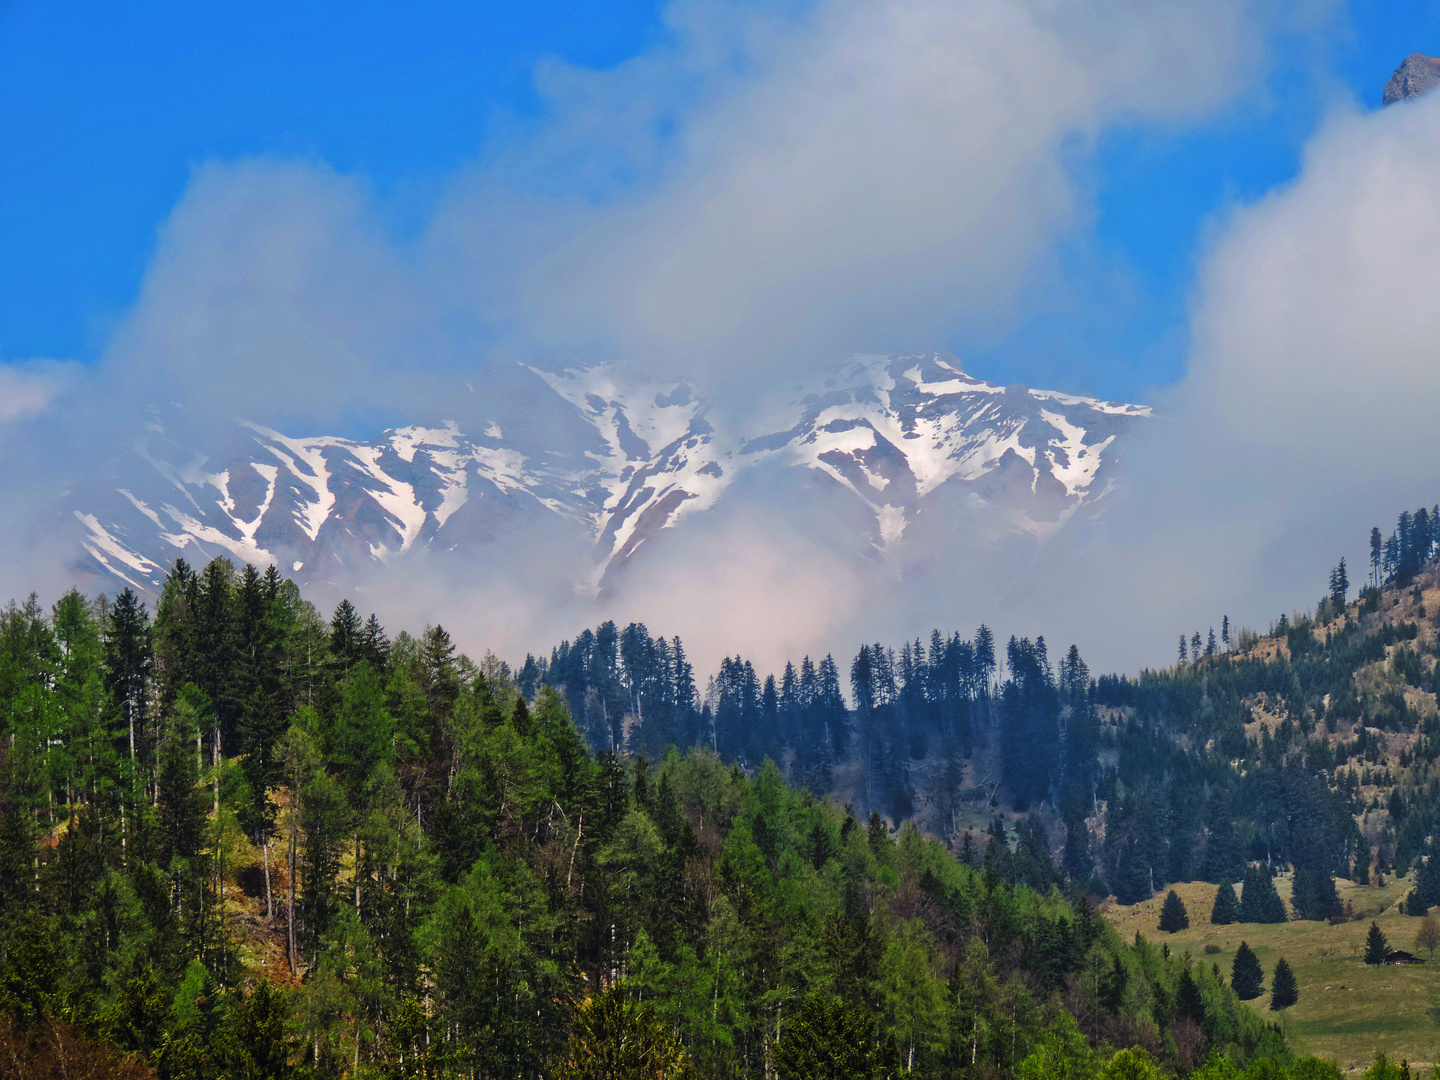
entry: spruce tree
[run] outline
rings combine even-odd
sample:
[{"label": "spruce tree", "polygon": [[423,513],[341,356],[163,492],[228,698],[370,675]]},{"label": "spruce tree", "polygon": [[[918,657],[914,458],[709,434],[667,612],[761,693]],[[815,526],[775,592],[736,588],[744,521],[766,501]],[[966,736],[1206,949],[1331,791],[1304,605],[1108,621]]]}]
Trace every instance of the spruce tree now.
[{"label": "spruce tree", "polygon": [[1177,1019],[1187,1019],[1203,1027],[1205,1020],[1205,1011],[1202,997],[1197,983],[1188,968],[1181,975],[1176,997],[1176,1009]]},{"label": "spruce tree", "polygon": [[1240,911],[1240,903],[1236,896],[1233,885],[1229,883],[1223,883],[1218,887],[1214,904],[1210,918],[1211,923],[1217,925],[1228,925],[1239,921]]},{"label": "spruce tree", "polygon": [[1259,996],[1263,991],[1264,973],[1257,956],[1243,940],[1233,960],[1232,968],[1231,985],[1237,996],[1243,1000],[1251,1000]]},{"label": "spruce tree", "polygon": [[1389,948],[1387,939],[1376,923],[1372,921],[1367,937],[1364,961],[1367,965],[1376,965],[1383,964],[1389,955]]},{"label": "spruce tree", "polygon": [[1159,922],[1159,931],[1174,933],[1189,927],[1188,913],[1182,900],[1174,890],[1170,890],[1163,904]]},{"label": "spruce tree", "polygon": [[1313,855],[1300,861],[1295,870],[1292,901],[1296,916],[1301,919],[1321,921],[1342,913],[1343,909],[1336,890],[1333,876],[1324,861],[1322,849],[1316,848]]},{"label": "spruce tree", "polygon": [[1240,902],[1240,921],[1247,923],[1278,923],[1287,921],[1287,916],[1283,902],[1279,897],[1268,871],[1261,866],[1251,866],[1246,869]]},{"label": "spruce tree", "polygon": [[1298,1001],[1299,991],[1296,979],[1286,960],[1282,957],[1277,961],[1274,971],[1272,981],[1270,1010],[1278,1011],[1293,1005]]}]

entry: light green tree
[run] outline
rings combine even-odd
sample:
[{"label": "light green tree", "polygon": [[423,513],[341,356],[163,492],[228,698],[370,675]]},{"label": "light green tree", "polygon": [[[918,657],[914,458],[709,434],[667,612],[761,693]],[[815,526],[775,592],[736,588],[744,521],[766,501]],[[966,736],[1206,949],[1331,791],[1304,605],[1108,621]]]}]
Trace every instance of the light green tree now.
[{"label": "light green tree", "polygon": [[1069,1012],[1061,1010],[1041,1042],[1021,1063],[1019,1071],[1020,1080],[1089,1080],[1098,1072],[1099,1058]]},{"label": "light green tree", "polygon": [[907,1071],[913,1071],[917,1050],[939,1050],[943,1045],[946,1032],[946,997],[944,987],[933,968],[938,953],[931,935],[919,919],[911,919],[900,924],[882,956],[881,975],[888,1025],[905,1057]]},{"label": "light green tree", "polygon": [[1099,1075],[1102,1080],[1160,1080],[1162,1074],[1152,1058],[1143,1048],[1135,1047],[1118,1051],[1102,1068]]}]

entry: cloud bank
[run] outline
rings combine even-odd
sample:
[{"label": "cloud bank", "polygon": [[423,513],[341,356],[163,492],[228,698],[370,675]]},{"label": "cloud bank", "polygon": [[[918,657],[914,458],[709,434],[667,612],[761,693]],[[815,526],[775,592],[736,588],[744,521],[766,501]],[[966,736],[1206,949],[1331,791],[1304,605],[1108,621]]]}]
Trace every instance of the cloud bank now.
[{"label": "cloud bank", "polygon": [[[727,408],[743,412],[788,389],[798,372],[846,353],[934,348],[971,332],[1001,333],[1062,278],[1054,252],[1090,229],[1092,148],[1108,130],[1201,124],[1259,86],[1273,34],[1314,18],[1326,5],[1114,0],[897,0],[781,6],[679,2],[667,11],[667,40],[611,72],[548,63],[536,74],[548,108],[540,121],[513,121],[445,191],[424,229],[397,237],[367,183],[312,161],[262,159],[202,165],[167,224],[136,305],[99,362],[47,407],[12,366],[1,386],[6,498],[18,521],[0,558],[12,594],[65,579],[43,538],[55,529],[54,498],[84,475],[121,467],[128,435],[153,406],[183,403],[202,432],[209,416],[242,416],[299,433],[483,418],[517,358],[549,365],[623,357],[661,373],[700,377],[720,387]],[[1168,419],[1135,451],[1128,503],[1046,549],[995,550],[959,531],[917,557],[906,576],[833,542],[803,521],[742,515],[681,537],[621,597],[590,606],[550,573],[566,556],[526,544],[441,585],[379,579],[359,583],[397,625],[444,619],[470,648],[532,648],[605,614],[702,640],[701,652],[846,650],[862,640],[980,622],[1093,648],[1097,667],[1165,661],[1176,628],[1277,611],[1316,591],[1328,561],[1357,549],[1366,523],[1431,496],[1424,420],[1435,403],[1434,322],[1437,101],[1380,113],[1339,112],[1316,137],[1295,183],[1218,222],[1196,286],[1191,374],[1163,406]]]},{"label": "cloud bank", "polygon": [[1354,582],[1364,577],[1371,524],[1388,533],[1400,511],[1434,503],[1440,495],[1433,431],[1440,401],[1440,95],[1377,112],[1339,108],[1312,138],[1296,180],[1218,221],[1199,271],[1193,306],[1189,374],[1160,404],[1168,419],[1130,451],[1131,475],[1125,503],[1079,551],[1057,551],[1037,586],[1073,602],[1057,604],[1058,622],[1080,642],[1097,639],[1107,663],[1129,663],[1147,652],[1159,662],[1169,661],[1177,633],[1218,625],[1224,613],[1264,630],[1278,615],[1311,606],[1325,591],[1328,569],[1344,555]]}]

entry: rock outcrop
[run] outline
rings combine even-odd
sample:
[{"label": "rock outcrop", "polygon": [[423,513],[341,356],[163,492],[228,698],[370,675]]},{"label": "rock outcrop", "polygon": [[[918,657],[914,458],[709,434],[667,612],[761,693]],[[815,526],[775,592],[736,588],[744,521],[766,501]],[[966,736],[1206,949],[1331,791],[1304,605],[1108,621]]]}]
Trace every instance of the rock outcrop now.
[{"label": "rock outcrop", "polygon": [[1402,62],[1385,86],[1381,104],[1388,106],[1402,100],[1419,96],[1433,89],[1440,81],[1440,58],[1430,57],[1414,52]]}]

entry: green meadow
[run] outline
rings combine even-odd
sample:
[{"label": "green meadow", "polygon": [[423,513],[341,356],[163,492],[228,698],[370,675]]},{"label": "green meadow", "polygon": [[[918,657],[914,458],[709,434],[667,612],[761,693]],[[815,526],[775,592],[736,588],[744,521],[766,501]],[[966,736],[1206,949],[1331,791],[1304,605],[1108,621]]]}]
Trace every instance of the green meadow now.
[{"label": "green meadow", "polygon": [[[1255,951],[1266,973],[1265,994],[1249,1003],[1271,1021],[1279,1021],[1295,1051],[1334,1060],[1346,1072],[1362,1072],[1377,1051],[1427,1070],[1440,1059],[1440,949],[1432,964],[1428,950],[1416,949],[1415,936],[1422,920],[1399,913],[1398,904],[1412,885],[1406,878],[1379,886],[1361,886],[1339,879],[1336,883],[1341,899],[1355,913],[1353,920],[1339,925],[1301,921],[1278,924],[1234,924],[1219,927],[1208,922],[1217,887],[1201,882],[1174,885],[1189,911],[1190,928],[1174,933],[1161,933],[1157,925],[1167,890],[1136,906],[1107,905],[1107,915],[1127,941],[1137,932],[1203,964],[1217,964],[1228,981],[1236,949],[1243,940]],[[1413,952],[1427,963],[1411,966],[1368,966],[1362,961],[1371,920],[1379,924],[1391,948]],[[1293,968],[1300,988],[1299,1003],[1279,1014],[1269,1011],[1270,978],[1277,960],[1283,956]],[[1276,880],[1278,892],[1288,901],[1291,882],[1287,873]]]}]

